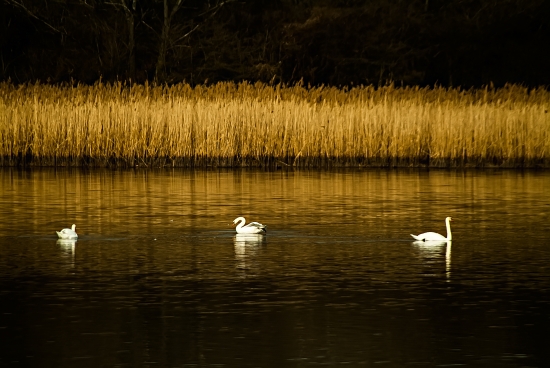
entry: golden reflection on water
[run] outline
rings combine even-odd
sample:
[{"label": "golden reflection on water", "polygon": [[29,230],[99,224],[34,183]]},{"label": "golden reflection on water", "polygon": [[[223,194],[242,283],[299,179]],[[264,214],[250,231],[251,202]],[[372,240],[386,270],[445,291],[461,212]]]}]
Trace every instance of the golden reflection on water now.
[{"label": "golden reflection on water", "polygon": [[[337,234],[356,232],[358,227],[374,227],[376,235],[388,238],[403,237],[419,229],[438,227],[446,216],[461,215],[462,219],[455,223],[458,238],[462,228],[477,224],[476,231],[481,237],[490,229],[488,220],[499,214],[506,220],[513,216],[533,216],[533,208],[539,207],[541,216],[548,220],[549,207],[541,207],[548,199],[547,189],[550,185],[548,173],[501,171],[496,172],[391,170],[347,171],[326,172],[320,171],[284,171],[272,172],[250,171],[205,171],[165,170],[93,171],[44,169],[22,170],[3,168],[0,172],[0,184],[2,188],[0,217],[4,224],[0,232],[6,234],[15,233],[23,227],[28,233],[47,235],[76,222],[79,235],[98,234],[115,237],[138,233],[153,234],[174,231],[234,231],[231,222],[236,216],[245,216],[250,221],[259,221],[267,225],[270,231],[309,231],[322,225],[326,232]],[[398,226],[404,230],[395,231]]]},{"label": "golden reflection on water", "polygon": [[[29,170],[0,169],[0,279],[9,290],[5,300],[20,300],[19,315],[8,332],[22,331],[18,321],[28,321],[26,328],[49,353],[74,343],[85,352],[90,340],[79,331],[91,331],[101,335],[89,356],[110,348],[114,357],[130,338],[145,341],[157,357],[166,355],[163,347],[154,348],[156,342],[170,340],[173,346],[211,352],[226,348],[231,354],[237,349],[271,358],[274,345],[288,361],[304,350],[313,358],[323,349],[339,351],[347,361],[375,363],[394,356],[393,351],[405,351],[417,361],[427,361],[442,351],[448,352],[468,340],[474,347],[472,362],[495,353],[491,347],[476,349],[495,338],[502,344],[531,335],[523,320],[532,324],[547,314],[548,270],[547,266],[550,201],[549,172],[376,170],[330,171],[133,171]],[[409,234],[427,230],[445,232],[444,218],[454,216],[452,261],[451,242],[432,244],[414,242]],[[236,234],[231,222],[237,215],[269,226],[266,236]],[[77,224],[78,242],[58,241],[54,230]],[[425,341],[448,341],[451,335],[456,339],[426,350]],[[57,320],[66,316],[68,329],[79,333],[70,336]],[[501,323],[513,326],[492,334],[491,326]],[[383,357],[374,359],[369,351],[383,351]],[[57,344],[44,343],[55,332]],[[104,345],[106,330],[113,340]],[[26,308],[27,301],[34,301],[35,308]],[[463,363],[463,350],[455,361]],[[170,366],[182,365],[172,360]],[[504,300],[510,308],[502,308]]]}]

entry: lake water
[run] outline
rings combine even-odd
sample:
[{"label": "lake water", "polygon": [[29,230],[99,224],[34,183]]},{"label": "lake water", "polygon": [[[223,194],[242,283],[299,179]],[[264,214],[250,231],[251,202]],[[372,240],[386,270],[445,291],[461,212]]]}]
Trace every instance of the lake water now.
[{"label": "lake water", "polygon": [[[36,169],[27,171],[0,168],[0,361],[2,367],[399,367],[550,367],[550,172],[377,170],[323,171],[215,171],[161,170],[95,171]],[[452,215],[453,244],[414,244],[409,234],[433,231],[445,234],[444,218]],[[237,237],[231,221],[239,216],[268,225],[266,237]],[[80,237],[76,243],[58,241],[55,231],[75,223]]]}]

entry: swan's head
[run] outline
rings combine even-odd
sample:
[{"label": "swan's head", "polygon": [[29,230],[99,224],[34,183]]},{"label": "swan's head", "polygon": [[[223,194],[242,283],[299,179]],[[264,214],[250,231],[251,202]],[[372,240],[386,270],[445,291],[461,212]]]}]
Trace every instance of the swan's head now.
[{"label": "swan's head", "polygon": [[242,217],[240,217],[236,218],[234,221],[233,219],[233,224],[236,224],[240,221],[244,221],[246,220]]},{"label": "swan's head", "polygon": [[73,232],[74,231],[76,230],[76,225],[74,224],[73,223],[71,228]]},{"label": "swan's head", "polygon": [[446,221],[448,222],[453,221],[452,217],[446,217]]}]

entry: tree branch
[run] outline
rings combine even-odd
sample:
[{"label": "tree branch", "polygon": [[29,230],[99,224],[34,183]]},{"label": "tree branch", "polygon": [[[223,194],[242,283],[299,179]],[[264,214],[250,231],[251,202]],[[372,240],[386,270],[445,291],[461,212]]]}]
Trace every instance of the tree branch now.
[{"label": "tree branch", "polygon": [[30,17],[39,21],[56,33],[64,34],[67,33],[60,30],[53,26],[44,19],[43,18],[38,16],[33,12],[29,9],[27,7],[24,3],[23,0],[15,1],[17,0],[5,0],[7,4],[9,4],[24,11]]},{"label": "tree branch", "polygon": [[202,25],[212,18],[225,4],[231,3],[237,1],[235,0],[227,0],[219,3],[213,7],[200,14],[200,16],[203,16],[211,12],[204,20],[196,25],[191,30],[174,41],[174,43],[176,43],[188,37]]}]

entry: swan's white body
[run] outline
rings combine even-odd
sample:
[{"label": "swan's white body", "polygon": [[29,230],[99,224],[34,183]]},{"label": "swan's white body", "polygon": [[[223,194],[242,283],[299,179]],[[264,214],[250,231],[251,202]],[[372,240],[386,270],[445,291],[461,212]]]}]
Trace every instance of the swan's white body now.
[{"label": "swan's white body", "polygon": [[434,242],[432,241],[441,242],[452,241],[452,236],[450,223],[453,219],[451,217],[447,217],[445,221],[446,222],[447,236],[447,237],[444,236],[438,233],[432,232],[428,232],[417,235],[415,235],[411,234],[411,235],[415,240],[420,241],[426,242],[427,241]]},{"label": "swan's white body", "polygon": [[71,228],[71,229],[66,228],[61,230],[62,231],[56,231],[57,234],[60,239],[76,239],[79,237],[78,236],[75,230],[76,229],[76,225],[74,223]]},{"label": "swan's white body", "polygon": [[237,217],[232,223],[237,224],[236,228],[236,232],[239,234],[259,234],[266,233],[266,227],[268,226],[263,225],[260,223],[256,222],[252,222],[248,224],[245,226],[244,225],[246,221],[244,217]]}]

